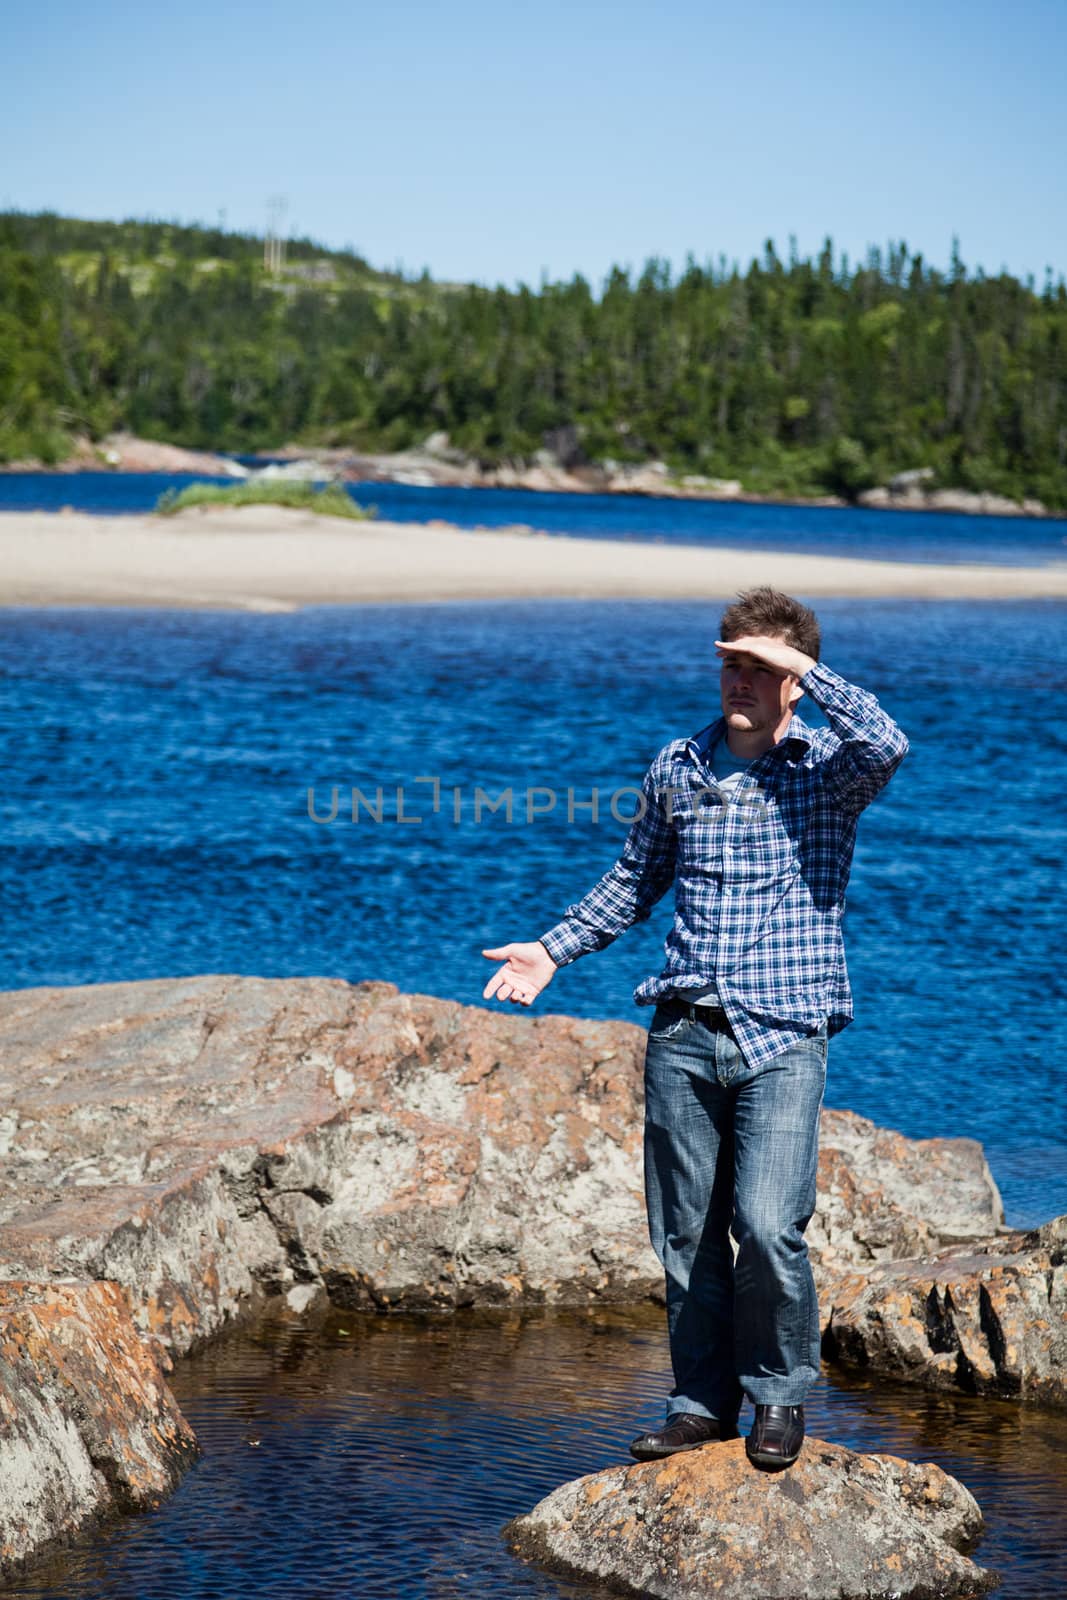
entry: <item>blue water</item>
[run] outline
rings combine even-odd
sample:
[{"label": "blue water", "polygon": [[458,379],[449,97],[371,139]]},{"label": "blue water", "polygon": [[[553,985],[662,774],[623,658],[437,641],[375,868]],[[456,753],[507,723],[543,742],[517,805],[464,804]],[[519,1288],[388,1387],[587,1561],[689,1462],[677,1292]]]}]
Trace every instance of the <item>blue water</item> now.
[{"label": "blue water", "polygon": [[[496,489],[421,488],[397,484],[367,483],[349,486],[353,497],[362,505],[375,505],[383,519],[401,522],[448,521],[461,527],[523,525],[560,535],[822,553],[914,562],[977,562],[1032,566],[1067,560],[1067,520],[990,517],[783,505],[688,501],[619,495],[584,495]],[[30,473],[0,474],[0,510],[58,510],[65,506],[97,513],[141,513],[151,510],[164,490],[188,486],[189,475],[88,472],[70,474]],[[201,478],[195,481],[229,483],[233,480]]]},{"label": "blue water", "polygon": [[[284,615],[128,609],[1,610],[0,988],[219,972],[377,978],[478,1006],[489,971],[482,946],[539,934],[611,864],[627,829],[610,815],[610,795],[635,783],[663,741],[700,727],[718,712],[714,650],[719,604],[547,601],[316,608]],[[344,1313],[228,1337],[175,1371],[173,1384],[206,1454],[160,1511],[93,1530],[4,1590],[23,1600],[311,1600],[344,1595],[421,1600],[594,1600],[594,1590],[555,1581],[509,1556],[499,1529],[562,1480],[626,1460],[625,1441],[660,1417],[668,1361],[662,1311],[629,1310],[376,1319]],[[1067,604],[1061,601],[929,602],[817,600],[828,664],[878,695],[913,745],[889,787],[862,818],[844,928],[858,1017],[830,1044],[828,1100],[915,1135],[967,1135],[983,1141],[1015,1224],[1067,1211],[1062,886]],[[1067,1587],[1063,1417],[1031,1408],[921,1391],[826,1369],[807,1406],[813,1435],[942,1464],[976,1493],[989,1525],[975,1558],[1004,1572],[1004,1600],[1051,1600]],[[557,975],[541,1009],[646,1022],[630,991],[659,962],[670,897],[644,926]],[[566,818],[566,790],[602,792],[601,818]],[[511,787],[514,809],[473,816],[477,785],[493,799]],[[556,810],[525,821],[527,789],[557,792]],[[382,822],[347,807],[354,786],[373,802],[382,786]],[[334,823],[310,820],[307,790],[326,816],[334,785],[343,804]],[[823,720],[807,697],[800,714]]]},{"label": "blue water", "polygon": [[[0,988],[220,972],[374,978],[477,1006],[491,970],[481,948],[539,935],[612,864],[627,829],[608,809],[612,793],[638,784],[653,753],[670,738],[699,729],[719,711],[712,641],[721,607],[705,603],[543,601],[314,608],[283,615],[121,610],[0,611],[5,789],[0,804]],[[892,783],[862,818],[844,925],[857,1019],[831,1042],[827,1099],[915,1136],[968,1135],[984,1142],[1013,1223],[1030,1224],[1067,1210],[1062,874],[1066,844],[1063,601],[930,602],[819,600],[827,663],[880,697],[913,745]],[[542,1010],[649,1021],[630,999],[637,981],[660,966],[670,898],[608,950],[561,970],[541,1002]],[[510,787],[514,809],[473,816],[477,786],[494,798]],[[580,802],[598,787],[602,814],[565,816],[568,785]],[[527,790],[554,790],[556,810],[527,820]],[[382,822],[349,806],[353,787],[373,801],[382,786]],[[324,817],[335,785],[341,806],[334,823],[310,820],[307,791]],[[439,779],[442,808],[431,811],[432,786],[416,779]],[[806,696],[800,713],[818,724],[822,716]]]},{"label": "blue water", "polygon": [[[605,1600],[601,1588],[557,1580],[511,1556],[501,1528],[561,1483],[587,1473],[631,1463],[625,1447],[635,1433],[662,1422],[662,1396],[670,1383],[662,1311],[639,1307],[582,1312],[468,1313],[453,1317],[367,1317],[345,1312],[224,1338],[176,1370],[171,1383],[205,1454],[160,1509],[89,1533],[3,1591],[14,1600],[343,1600]],[[826,1368],[804,1407],[810,1435],[855,1449],[938,1463],[977,1497],[987,1524],[973,1559],[1004,1576],[999,1600],[1060,1600],[1067,1587],[1067,1546],[1061,1513],[1067,1491],[1067,1417],[1007,1403],[933,1394]]]}]

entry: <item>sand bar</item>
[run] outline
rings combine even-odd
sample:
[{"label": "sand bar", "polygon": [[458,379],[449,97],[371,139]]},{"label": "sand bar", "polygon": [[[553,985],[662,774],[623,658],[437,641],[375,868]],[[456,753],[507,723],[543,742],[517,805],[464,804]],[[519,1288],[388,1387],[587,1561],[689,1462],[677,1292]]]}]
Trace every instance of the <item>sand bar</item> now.
[{"label": "sand bar", "polygon": [[149,606],[284,611],[310,604],[550,597],[587,598],[731,598],[740,588],[767,582],[803,596],[891,596],[925,598],[1013,598],[1067,596],[1067,560],[1043,567],[892,562],[812,554],[566,538],[521,531],[466,531],[445,526],[348,521],[274,507],[191,510],[176,517],[100,516],[84,513],[0,512],[0,606]]}]

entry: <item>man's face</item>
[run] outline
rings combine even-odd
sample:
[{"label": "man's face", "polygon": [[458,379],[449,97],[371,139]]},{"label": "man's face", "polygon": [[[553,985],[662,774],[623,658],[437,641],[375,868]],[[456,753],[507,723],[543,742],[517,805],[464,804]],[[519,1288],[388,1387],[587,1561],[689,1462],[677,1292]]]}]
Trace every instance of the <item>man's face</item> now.
[{"label": "man's face", "polygon": [[[729,728],[747,732],[774,731],[791,712],[793,705],[801,696],[797,693],[798,681],[794,675],[785,676],[747,654],[727,652],[721,659],[720,680],[722,707]],[[766,635],[787,642],[781,634]]]}]

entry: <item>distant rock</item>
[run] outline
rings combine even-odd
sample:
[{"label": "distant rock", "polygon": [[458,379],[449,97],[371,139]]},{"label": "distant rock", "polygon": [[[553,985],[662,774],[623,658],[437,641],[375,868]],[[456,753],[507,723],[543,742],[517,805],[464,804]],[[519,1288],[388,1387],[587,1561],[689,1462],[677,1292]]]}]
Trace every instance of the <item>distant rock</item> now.
[{"label": "distant rock", "polygon": [[510,1546],[518,1554],[561,1575],[604,1585],[617,1593],[677,1600],[858,1600],[974,1596],[992,1589],[998,1580],[961,1553],[983,1529],[980,1508],[965,1487],[932,1463],[920,1465],[887,1455],[863,1455],[809,1437],[795,1465],[777,1474],[755,1470],[746,1459],[743,1440],[708,1445],[663,1461],[610,1469],[561,1486],[504,1530]]},{"label": "distant rock", "polygon": [[691,474],[682,476],[680,483],[683,488],[699,493],[706,493],[710,497],[718,499],[733,499],[742,495],[744,487],[740,479],[724,479]]},{"label": "distant rock", "polygon": [[453,445],[447,431],[438,430],[431,433],[423,442],[420,448],[423,453],[439,461],[462,466],[466,464],[468,459],[463,451]]},{"label": "distant rock", "polygon": [[111,1283],[32,1284],[0,1282],[0,1576],[9,1576],[30,1556],[69,1536],[92,1518],[117,1510],[142,1510],[159,1504],[199,1452],[193,1433],[183,1418],[164,1377],[171,1363],[161,1349],[136,1333],[123,1290]]},{"label": "distant rock", "polygon": [[934,511],[973,515],[1046,517],[1054,514],[1040,501],[1028,498],[1019,502],[1007,497],[986,492],[981,493],[952,488],[924,489],[923,484],[931,481],[935,476],[932,469],[914,469],[897,475],[886,485],[867,490],[857,495],[857,504],[869,508],[920,511]]},{"label": "distant rock", "polygon": [[[839,495],[766,495],[746,490],[741,480],[672,471],[662,461],[587,460],[572,424],[546,431],[543,444],[533,457],[485,465],[453,444],[447,431],[435,430],[417,447],[395,452],[370,452],[341,447],[283,446],[273,453],[287,462],[249,468],[224,456],[137,438],[124,432],[113,434],[96,444],[87,437],[77,439],[67,460],[52,468],[35,459],[0,463],[0,473],[39,470],[69,473],[106,468],[122,472],[166,472],[241,478],[251,475],[313,481],[335,478],[351,482],[389,482],[418,487],[499,487],[541,492],[632,494],[657,498],[841,507],[851,503]],[[935,476],[932,468],[914,468],[895,474],[887,484],[859,494],[857,504],[871,508],[1032,517],[1059,516],[1035,499],[1013,500],[1003,496],[955,489],[926,489]]]},{"label": "distant rock", "polygon": [[44,471],[62,475],[90,471],[110,470],[118,472],[156,472],[242,479],[249,475],[247,468],[223,455],[185,448],[157,441],[145,440],[125,432],[116,432],[95,443],[86,435],[75,436],[69,455],[58,464],[47,464],[37,459],[9,461],[0,464],[0,473]]},{"label": "distant rock", "polygon": [[1017,1399],[1045,1405],[1067,1406],[1067,1217],[1060,1217],[1031,1232],[1009,1232],[990,1240],[937,1253],[931,1258],[884,1262],[860,1274],[847,1275],[834,1286],[825,1350],[832,1358],[927,1386]]},{"label": "distant rock", "polygon": [[270,463],[263,467],[251,470],[248,475],[253,481],[285,481],[325,483],[335,475],[329,466],[315,459],[303,459],[284,463]]},{"label": "distant rock", "polygon": [[931,482],[936,478],[936,471],[931,467],[923,467],[910,469],[897,473],[889,480],[888,487],[890,494],[896,495],[920,488],[926,483]]},{"label": "distant rock", "polygon": [[125,432],[106,436],[99,447],[109,465],[123,472],[154,472],[179,474],[183,473],[243,479],[249,476],[249,470],[241,464],[214,453],[191,450],[165,443],[140,439]]}]

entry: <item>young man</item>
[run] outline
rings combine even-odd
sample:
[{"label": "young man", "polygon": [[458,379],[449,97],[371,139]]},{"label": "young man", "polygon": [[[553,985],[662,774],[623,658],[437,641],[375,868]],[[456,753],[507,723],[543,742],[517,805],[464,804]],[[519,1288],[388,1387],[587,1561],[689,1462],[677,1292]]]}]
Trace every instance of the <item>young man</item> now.
[{"label": "young man", "polygon": [[[746,1449],[757,1466],[780,1467],[796,1459],[804,1437],[803,1399],[820,1371],[818,1300],[803,1234],[815,1206],[819,1121],[829,1041],[854,1015],[840,924],[859,814],[884,787],[909,749],[906,737],[870,694],[819,663],[820,629],[810,608],[766,585],[742,594],[723,614],[718,641],[722,714],[692,738],[674,740],[656,755],[643,781],[642,800],[617,863],[541,940],[483,951],[507,963],[490,978],[483,995],[529,1006],[562,965],[605,946],[649,912],[673,883],[676,908],[662,972],[638,985],[635,1002],[654,1005],[645,1054],[645,1187],[651,1240],[665,1271],[669,1338],[674,1379],[664,1428],[633,1440],[631,1454],[648,1460],[737,1435],[738,1410],[746,1395],[756,1410]],[[830,728],[810,728],[793,710],[805,691],[824,712]]]}]

